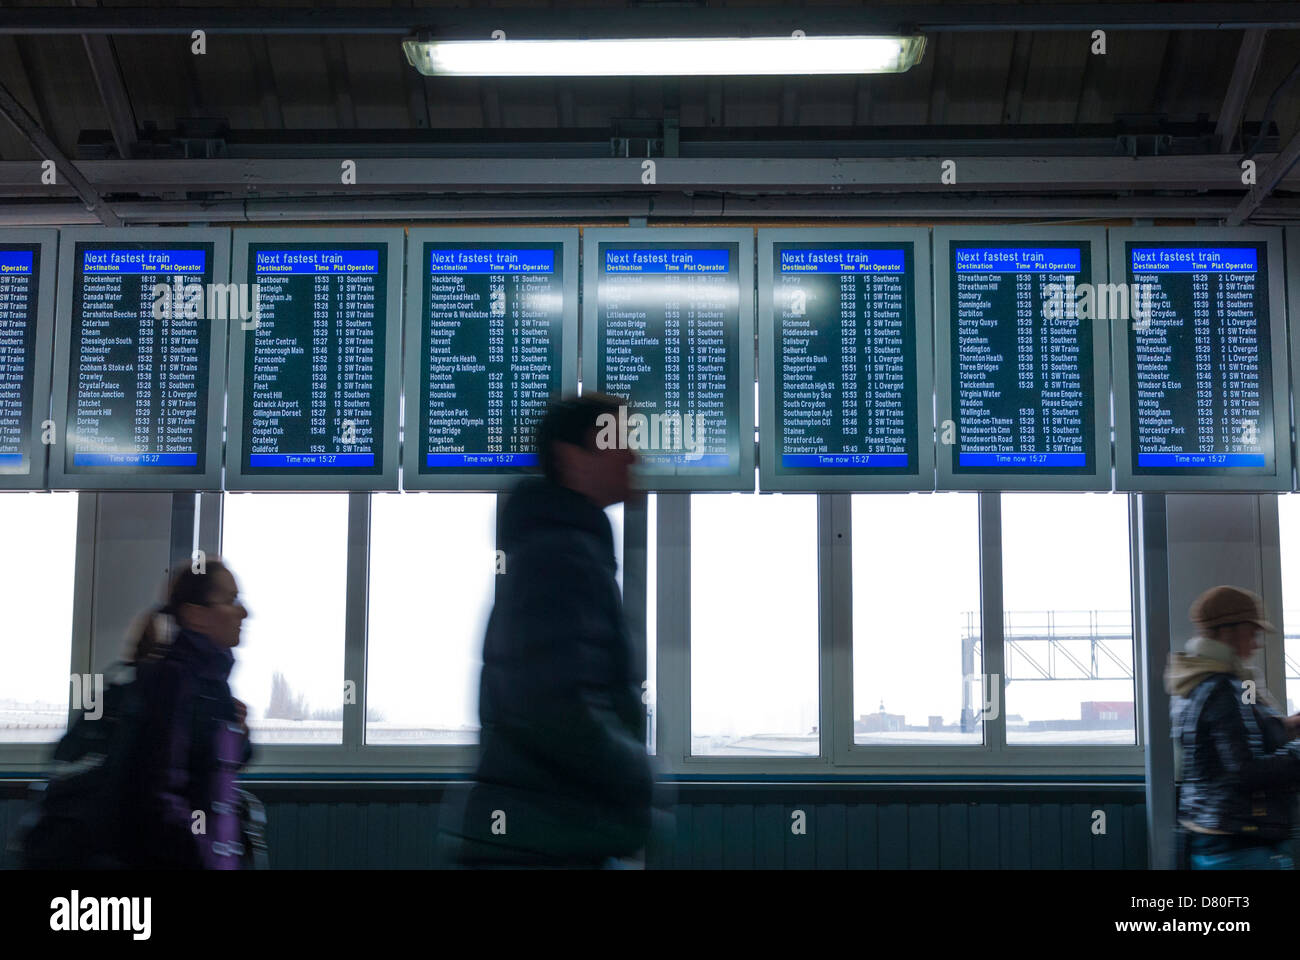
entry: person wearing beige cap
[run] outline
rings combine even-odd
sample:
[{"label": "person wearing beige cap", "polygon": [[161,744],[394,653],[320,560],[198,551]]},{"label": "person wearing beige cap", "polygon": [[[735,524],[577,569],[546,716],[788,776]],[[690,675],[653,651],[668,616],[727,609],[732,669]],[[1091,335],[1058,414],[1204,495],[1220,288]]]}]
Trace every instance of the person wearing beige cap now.
[{"label": "person wearing beige cap", "polygon": [[1199,596],[1188,613],[1198,635],[1188,642],[1186,652],[1171,654],[1164,682],[1171,699],[1176,770],[1181,767],[1178,813],[1192,869],[1293,869],[1290,836],[1295,792],[1300,786],[1300,715],[1282,717],[1249,661],[1258,649],[1261,631],[1278,632],[1266,618],[1258,595],[1232,586],[1216,586]]}]

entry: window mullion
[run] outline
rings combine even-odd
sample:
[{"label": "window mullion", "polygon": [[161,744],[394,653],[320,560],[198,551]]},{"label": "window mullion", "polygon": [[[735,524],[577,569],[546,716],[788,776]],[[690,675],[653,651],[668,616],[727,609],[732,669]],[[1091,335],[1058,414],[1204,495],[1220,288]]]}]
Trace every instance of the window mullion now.
[{"label": "window mullion", "polygon": [[364,744],[367,687],[365,675],[368,625],[369,547],[372,493],[355,492],[348,495],[348,510],[344,674],[344,690],[355,691],[354,703],[343,702],[343,751],[359,751]]},{"label": "window mullion", "polygon": [[1285,632],[1280,544],[1279,495],[1274,493],[1264,493],[1256,496],[1257,531],[1261,560],[1261,595],[1266,615],[1280,632],[1262,636],[1265,677],[1268,689],[1280,697],[1283,704],[1287,703],[1285,652]]},{"label": "window mullion", "polygon": [[853,664],[852,660],[853,610],[851,495],[846,493],[819,495],[819,588],[821,669],[820,702],[822,756],[828,758],[833,767],[848,761],[853,738]]},{"label": "window mullion", "polygon": [[657,635],[660,639],[657,662],[657,755],[662,758],[665,773],[682,773],[688,752],[690,729],[690,604],[691,582],[690,551],[690,493],[659,493],[657,500]]},{"label": "window mullion", "polygon": [[[1006,748],[1004,619],[1001,507],[1000,492],[980,492],[979,499],[981,630],[983,653],[982,674],[979,678],[981,710],[986,701],[989,705],[983,715],[986,746],[996,759]],[[973,678],[966,678],[967,683],[973,682]]]}]

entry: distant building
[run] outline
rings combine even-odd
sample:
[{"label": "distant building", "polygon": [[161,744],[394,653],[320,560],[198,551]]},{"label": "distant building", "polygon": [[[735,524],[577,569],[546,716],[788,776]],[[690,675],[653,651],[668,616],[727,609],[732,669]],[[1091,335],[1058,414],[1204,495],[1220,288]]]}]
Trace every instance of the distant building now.
[{"label": "distant building", "polygon": [[1134,703],[1130,701],[1087,701],[1081,703],[1080,719],[1029,720],[1027,728],[1031,731],[1084,731],[1104,729],[1125,729],[1132,730],[1134,726]]},{"label": "distant building", "polygon": [[1086,726],[1106,728],[1132,728],[1134,724],[1134,703],[1130,701],[1086,701],[1081,704],[1081,719]]},{"label": "distant building", "polygon": [[862,714],[854,725],[854,733],[872,733],[901,731],[905,729],[905,716],[886,713],[883,701],[882,701],[878,712],[873,714]]}]

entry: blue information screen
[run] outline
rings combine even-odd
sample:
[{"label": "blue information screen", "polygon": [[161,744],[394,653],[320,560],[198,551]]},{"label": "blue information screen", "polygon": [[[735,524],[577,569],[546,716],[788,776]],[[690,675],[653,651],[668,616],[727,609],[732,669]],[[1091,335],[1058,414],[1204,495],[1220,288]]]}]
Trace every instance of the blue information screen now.
[{"label": "blue information screen", "polygon": [[1128,363],[1132,400],[1127,414],[1133,439],[1131,468],[1134,475],[1224,476],[1231,475],[1271,475],[1275,469],[1271,331],[1268,301],[1267,246],[1265,242],[1197,244],[1188,242],[1156,243],[1131,241],[1126,244],[1127,279],[1150,314],[1132,322]]},{"label": "blue information screen", "polygon": [[248,247],[248,276],[253,279],[257,309],[256,326],[245,334],[243,427],[244,433],[243,472],[248,475],[381,474],[383,468],[384,366],[388,302],[388,245],[384,243],[253,243]]},{"label": "blue information screen", "polygon": [[940,425],[940,456],[950,456],[952,474],[1093,474],[1096,468],[1093,317],[1079,297],[1091,274],[1091,244],[1061,241],[1038,245],[954,240],[949,261],[949,316],[939,320],[949,324],[953,441],[945,442],[946,425]]},{"label": "blue information screen", "polygon": [[0,244],[0,475],[29,475],[40,452],[33,447],[33,428],[46,413],[34,410],[36,349],[39,289],[38,282],[41,249],[37,244]]},{"label": "blue information screen", "polygon": [[848,243],[777,242],[773,246],[772,328],[774,336],[776,475],[823,474],[916,474],[918,448],[914,255],[911,243]]},{"label": "blue information screen", "polygon": [[538,465],[533,433],[550,397],[562,390],[562,339],[565,310],[577,308],[564,302],[563,243],[466,243],[426,242],[423,246],[423,286],[419,472],[428,475],[442,473],[479,474],[510,473]]},{"label": "blue information screen", "polygon": [[212,242],[77,242],[71,255],[75,257],[64,470],[74,475],[167,474],[203,474],[206,457],[211,321],[225,322],[227,303],[212,295]]},{"label": "blue information screen", "polygon": [[629,241],[598,243],[596,390],[626,399],[626,414],[618,423],[619,443],[635,450],[649,472],[727,471],[739,468],[739,318],[740,292],[737,243],[703,242],[688,245]]}]

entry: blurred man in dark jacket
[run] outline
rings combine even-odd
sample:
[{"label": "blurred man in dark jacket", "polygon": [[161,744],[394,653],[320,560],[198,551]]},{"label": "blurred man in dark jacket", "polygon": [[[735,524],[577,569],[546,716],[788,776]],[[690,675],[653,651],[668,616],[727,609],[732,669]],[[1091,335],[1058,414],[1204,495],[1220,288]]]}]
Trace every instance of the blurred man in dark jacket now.
[{"label": "blurred man in dark jacket", "polygon": [[1172,654],[1164,682],[1171,699],[1176,768],[1182,767],[1178,812],[1180,824],[1185,830],[1192,869],[1291,869],[1290,834],[1295,792],[1300,784],[1300,715],[1285,718],[1276,711],[1261,679],[1249,665],[1261,631],[1277,632],[1264,616],[1258,596],[1231,586],[1218,586],[1199,596],[1189,613],[1199,632],[1183,653]]},{"label": "blurred man in dark jacket", "polygon": [[499,530],[506,571],[497,578],[496,600],[485,637],[480,692],[481,740],[477,780],[466,805],[459,860],[466,865],[597,867],[640,851],[649,831],[653,776],[644,743],[645,716],[623,615],[611,529],[603,508],[625,500],[630,492],[629,470],[636,458],[631,450],[596,442],[602,415],[618,416],[618,399],[589,394],[553,403],[538,426],[537,446],[544,477],[520,482],[506,504]]}]

